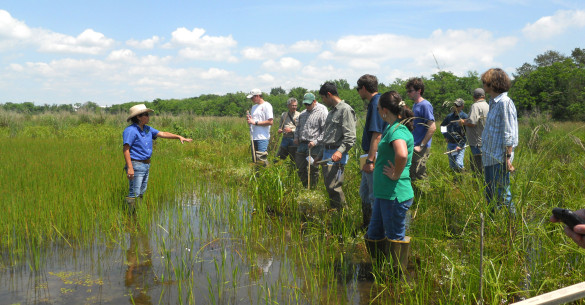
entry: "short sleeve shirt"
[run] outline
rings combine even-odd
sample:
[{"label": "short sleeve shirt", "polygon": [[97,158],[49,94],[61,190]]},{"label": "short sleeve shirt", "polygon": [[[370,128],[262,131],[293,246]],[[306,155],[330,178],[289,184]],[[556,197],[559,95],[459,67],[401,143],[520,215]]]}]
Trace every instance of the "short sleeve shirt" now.
[{"label": "short sleeve shirt", "polygon": [[[255,121],[265,121],[273,118],[273,110],[271,104],[265,101],[260,104],[256,104],[252,107],[251,112],[252,119]],[[252,125],[252,134],[254,140],[266,140],[270,138],[270,125],[266,126]]]},{"label": "short sleeve shirt", "polygon": [[368,152],[370,147],[372,136],[374,132],[382,134],[384,130],[388,124],[384,121],[383,121],[378,112],[377,107],[380,96],[380,94],[376,94],[370,101],[368,105],[365,126],[363,131],[362,142],[362,147],[363,151]]},{"label": "short sleeve shirt", "polygon": [[[391,200],[397,199],[399,203],[413,198],[414,194],[409,173],[411,164],[414,147],[414,141],[412,133],[403,125],[396,121],[395,123],[387,127],[378,146],[378,153],[374,169],[374,197],[377,198]],[[397,181],[391,180],[388,176],[384,175],[383,170],[384,166],[390,162],[394,163],[395,159],[395,153],[392,142],[400,139],[406,142],[408,153],[407,163],[400,177]]]},{"label": "short sleeve shirt", "polygon": [[130,155],[131,159],[138,160],[145,160],[150,158],[152,154],[153,146],[153,141],[158,135],[159,131],[147,125],[141,130],[138,124],[133,124],[127,127],[126,127],[123,133],[123,145],[129,144],[130,148]]},{"label": "short sleeve shirt", "polygon": [[[414,118],[413,122],[414,126],[414,129],[412,133],[414,138],[414,145],[417,146],[421,144],[428,130],[428,125],[435,120],[433,112],[433,107],[430,102],[426,100],[414,104],[412,109],[414,114]],[[426,146],[429,147],[431,146],[432,138],[428,142]]]}]

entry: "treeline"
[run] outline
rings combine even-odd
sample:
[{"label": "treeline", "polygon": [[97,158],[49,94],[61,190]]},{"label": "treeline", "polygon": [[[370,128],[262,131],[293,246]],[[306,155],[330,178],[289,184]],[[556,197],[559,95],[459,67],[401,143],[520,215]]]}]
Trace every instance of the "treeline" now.
[{"label": "treeline", "polygon": [[[532,63],[525,63],[512,74],[514,79],[509,94],[514,100],[520,115],[535,112],[548,115],[557,120],[581,120],[585,118],[585,49],[575,48],[569,57],[555,51],[548,51],[536,57]],[[253,104],[246,98],[247,92],[237,92],[224,95],[215,95],[211,94],[182,99],[156,99],[152,101],[130,102],[103,108],[91,101],[82,104],[66,105],[47,105],[37,106],[30,102],[0,104],[0,109],[30,114],[65,111],[73,112],[80,110],[89,112],[126,113],[132,105],[143,103],[158,112],[175,114],[186,113],[202,116],[242,116]],[[468,103],[472,102],[471,94],[475,88],[481,87],[480,74],[474,71],[460,77],[448,71],[441,71],[428,78],[424,77],[425,89],[423,96],[434,105],[436,115],[440,117],[449,112],[450,102],[462,97]],[[292,88],[288,92],[280,87],[275,87],[265,94],[263,98],[273,105],[275,116],[286,111],[286,100],[293,96],[300,101],[306,92],[313,92],[318,97],[318,88],[311,90],[300,87]],[[347,102],[359,113],[365,112],[365,106],[355,89],[356,80],[332,80],[337,85],[340,97]],[[389,84],[379,84],[379,91],[383,93],[390,90],[396,90],[406,99],[405,79],[397,79]]]}]

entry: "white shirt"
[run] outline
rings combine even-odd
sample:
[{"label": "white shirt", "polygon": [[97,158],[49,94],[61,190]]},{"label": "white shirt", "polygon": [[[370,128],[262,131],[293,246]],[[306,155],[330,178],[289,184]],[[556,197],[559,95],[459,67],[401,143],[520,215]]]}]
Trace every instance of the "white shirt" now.
[{"label": "white shirt", "polygon": [[[252,120],[260,122],[265,121],[273,118],[273,110],[271,104],[265,101],[260,104],[256,104],[252,107],[251,112]],[[252,132],[253,140],[266,140],[270,138],[270,129],[271,125],[264,126],[256,125],[252,125]]]}]

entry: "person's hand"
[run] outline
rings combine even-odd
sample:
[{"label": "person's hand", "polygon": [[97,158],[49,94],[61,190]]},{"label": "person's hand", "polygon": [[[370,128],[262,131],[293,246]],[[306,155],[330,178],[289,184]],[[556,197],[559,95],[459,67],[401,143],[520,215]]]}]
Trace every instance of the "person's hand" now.
[{"label": "person's hand", "polygon": [[283,132],[283,130],[279,128],[278,131],[279,134]]},{"label": "person's hand", "polygon": [[363,171],[367,173],[372,173],[374,169],[374,164],[372,163],[365,163],[363,167],[362,168]]},{"label": "person's hand", "polygon": [[388,165],[385,165],[383,169],[383,174],[387,176],[392,180],[398,180],[399,177],[394,177],[395,172],[395,168],[393,163],[389,160],[388,161]]},{"label": "person's hand", "polygon": [[507,159],[507,163],[506,167],[508,172],[513,173],[515,170],[514,165],[513,167],[512,163],[510,159]]},{"label": "person's hand", "polygon": [[465,123],[465,120],[464,119],[460,119],[459,122],[459,123],[462,127]]},{"label": "person's hand", "polygon": [[184,142],[192,142],[192,139],[190,138],[185,138],[181,136],[179,136],[179,139],[183,145]]},{"label": "person's hand", "polygon": [[[575,226],[572,231],[568,226],[565,226],[564,230],[566,235],[570,237],[577,245],[583,248],[585,248],[585,224],[580,224]],[[581,209],[573,212],[578,216],[582,218],[585,218],[585,209]],[[554,215],[550,217],[550,221],[553,222],[560,222],[559,218],[558,220]]]},{"label": "person's hand", "polygon": [[315,143],[312,141],[311,140],[308,144],[308,148],[312,148],[315,147]]},{"label": "person's hand", "polygon": [[338,151],[337,151],[332,155],[331,159],[333,162],[337,162],[341,160],[342,156],[342,153]]},{"label": "person's hand", "polygon": [[423,150],[422,149],[420,145],[418,146],[414,146],[414,148],[413,148],[415,152],[419,153]]},{"label": "person's hand", "polygon": [[284,130],[285,133],[289,133],[293,130],[289,127],[285,127]]},{"label": "person's hand", "polygon": [[251,115],[247,115],[247,123],[249,124],[253,124],[251,125],[255,124],[255,121],[253,120]]},{"label": "person's hand", "polygon": [[134,178],[134,172],[133,168],[128,168],[127,171],[127,177],[129,180],[133,180]]}]

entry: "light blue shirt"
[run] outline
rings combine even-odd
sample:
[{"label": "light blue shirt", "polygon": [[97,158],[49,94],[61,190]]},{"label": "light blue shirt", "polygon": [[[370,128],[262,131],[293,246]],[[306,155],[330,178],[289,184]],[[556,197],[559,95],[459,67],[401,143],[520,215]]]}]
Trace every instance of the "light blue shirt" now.
[{"label": "light blue shirt", "polygon": [[138,160],[145,160],[150,158],[152,154],[153,145],[153,141],[158,135],[159,131],[145,124],[142,131],[138,124],[132,124],[125,128],[123,135],[123,145],[129,144],[130,148],[129,150],[131,159]]},{"label": "light blue shirt", "polygon": [[[506,146],[516,147],[518,144],[518,125],[516,108],[512,100],[508,97],[508,93],[505,92],[490,100],[489,107],[490,107],[482,135],[482,162],[484,166],[488,166],[498,164],[502,164],[506,162]],[[513,160],[513,153],[510,159]]]}]

